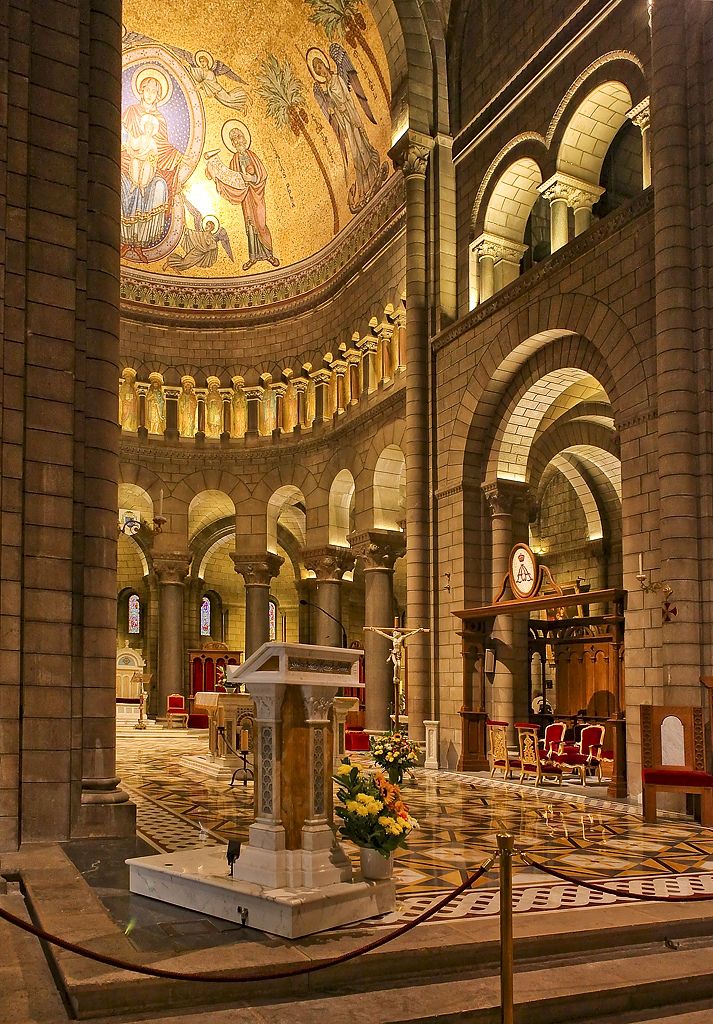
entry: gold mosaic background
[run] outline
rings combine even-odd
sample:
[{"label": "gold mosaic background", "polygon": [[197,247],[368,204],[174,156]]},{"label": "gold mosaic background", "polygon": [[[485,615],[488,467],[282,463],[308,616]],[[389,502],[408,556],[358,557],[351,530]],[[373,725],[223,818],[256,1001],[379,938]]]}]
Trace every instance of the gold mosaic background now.
[{"label": "gold mosaic background", "polygon": [[122,118],[122,259],[125,267],[178,278],[236,278],[293,264],[317,253],[377,195],[392,170],[386,155],[390,144],[390,90],[386,60],[380,37],[364,0],[226,0],[190,5],[174,0],[152,5],[130,0],[125,6]]}]

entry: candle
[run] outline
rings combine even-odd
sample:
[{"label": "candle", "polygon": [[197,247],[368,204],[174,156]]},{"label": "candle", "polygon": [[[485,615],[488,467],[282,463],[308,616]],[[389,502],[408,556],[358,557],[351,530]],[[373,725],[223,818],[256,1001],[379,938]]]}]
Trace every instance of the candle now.
[{"label": "candle", "polygon": [[642,553],[639,553],[638,558],[638,576],[644,576],[643,567],[643,558]]},{"label": "candle", "polygon": [[243,728],[240,732],[240,751],[243,753],[247,753],[249,750],[249,733],[248,729]]},{"label": "candle", "polygon": [[164,493],[162,488],[160,491],[159,500],[159,517],[162,517],[163,513],[163,497]]}]

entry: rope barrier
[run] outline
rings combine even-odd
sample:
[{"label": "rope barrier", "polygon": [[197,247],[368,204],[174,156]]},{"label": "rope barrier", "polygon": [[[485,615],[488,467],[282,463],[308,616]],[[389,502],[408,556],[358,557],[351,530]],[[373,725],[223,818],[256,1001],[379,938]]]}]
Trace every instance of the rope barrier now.
[{"label": "rope barrier", "polygon": [[[613,895],[632,900],[656,902],[703,902],[713,900],[713,894],[691,894],[679,896],[660,896],[652,894],[637,894],[609,888],[603,885],[570,877],[554,868],[547,867],[531,858],[524,850],[518,848],[516,852],[526,864],[567,883],[582,887],[609,895]],[[663,878],[671,876],[658,876]]]},{"label": "rope barrier", "polygon": [[488,860],[466,878],[463,883],[413,920],[387,934],[353,950],[314,964],[289,968],[279,971],[264,971],[227,975],[214,972],[183,972],[131,963],[122,959],[99,953],[70,942],[48,932],[0,908],[0,918],[43,941],[83,957],[108,966],[144,975],[171,980],[225,983],[236,983],[279,980],[324,970],[350,961],[390,942],[428,920],[470,887],[489,870],[497,856],[495,852]]}]

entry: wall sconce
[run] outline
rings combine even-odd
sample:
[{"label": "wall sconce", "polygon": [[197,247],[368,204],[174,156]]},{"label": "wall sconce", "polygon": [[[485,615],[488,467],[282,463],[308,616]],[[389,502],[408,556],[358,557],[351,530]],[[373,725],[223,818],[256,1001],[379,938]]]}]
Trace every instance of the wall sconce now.
[{"label": "wall sconce", "polygon": [[638,557],[638,571],[635,577],[639,582],[642,591],[645,593],[662,592],[666,600],[673,592],[673,588],[667,583],[663,581],[655,581],[651,580],[648,572],[643,569],[643,557],[641,552]]},{"label": "wall sconce", "polygon": [[451,592],[451,572],[444,572],[443,576],[446,581],[442,589],[446,592],[450,594]]},{"label": "wall sconce", "polygon": [[117,529],[119,534],[123,534],[127,536],[135,536],[141,529],[143,525],[149,530],[156,534],[160,534],[168,519],[162,515],[154,516],[150,525],[147,521],[143,521],[132,512],[128,512],[119,520]]}]

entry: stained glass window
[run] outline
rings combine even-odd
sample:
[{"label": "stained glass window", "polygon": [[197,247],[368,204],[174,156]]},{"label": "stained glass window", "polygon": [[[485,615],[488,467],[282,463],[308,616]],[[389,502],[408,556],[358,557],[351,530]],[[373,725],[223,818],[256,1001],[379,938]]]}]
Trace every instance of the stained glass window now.
[{"label": "stained glass window", "polygon": [[204,596],[201,603],[200,612],[200,635],[203,637],[211,637],[211,602],[209,596]]},{"label": "stained glass window", "polygon": [[128,605],[128,630],[129,634],[139,634],[141,625],[140,616],[140,600],[138,595],[134,593],[129,596]]},{"label": "stained glass window", "polygon": [[269,632],[268,637],[269,641],[275,641],[277,638],[277,605],[274,599],[270,598],[268,604],[268,622]]}]

